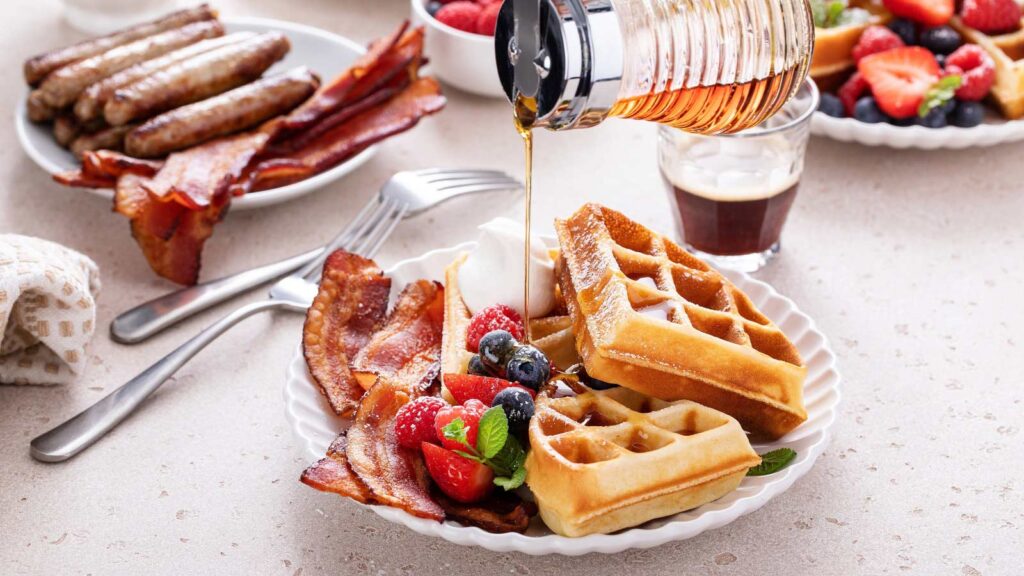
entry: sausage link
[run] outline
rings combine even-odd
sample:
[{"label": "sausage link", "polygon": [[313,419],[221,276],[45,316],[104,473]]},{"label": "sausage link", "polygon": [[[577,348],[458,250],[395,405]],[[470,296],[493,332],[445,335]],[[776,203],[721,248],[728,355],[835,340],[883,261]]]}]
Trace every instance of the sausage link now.
[{"label": "sausage link", "polygon": [[123,144],[125,136],[136,125],[130,124],[122,126],[109,127],[93,133],[80,135],[70,144],[70,150],[76,157],[80,157],[85,151],[106,150],[121,151],[123,148]]},{"label": "sausage link", "polygon": [[34,56],[24,62],[24,73],[26,81],[30,86],[37,86],[49,73],[72,63],[101,54],[116,47],[169,30],[179,28],[192,23],[216,19],[216,13],[208,5],[204,4],[197,7],[174,12],[154,21],[140,24],[100,37],[90,39],[65,47]]},{"label": "sausage link", "polygon": [[161,156],[172,151],[192,146],[208,140],[252,127],[270,118],[287,112],[308,98],[319,86],[319,79],[305,67],[299,67],[285,73],[262,79],[210,98],[166,112],[151,119],[127,134],[124,145],[126,153],[134,157],[149,158]]},{"label": "sausage link", "polygon": [[223,35],[223,26],[217,21],[208,21],[195,23],[119,46],[101,54],[64,67],[51,74],[43,81],[38,90],[47,104],[56,108],[62,108],[70,104],[89,86],[115,73],[140,62],[154,58],[204,39]]},{"label": "sausage link", "polygon": [[53,134],[54,138],[59,145],[66,148],[81,133],[81,126],[73,115],[62,113],[56,117],[53,123]]},{"label": "sausage link", "polygon": [[116,90],[148,76],[173,64],[220,47],[238,42],[256,36],[250,32],[240,32],[216,38],[204,40],[153,59],[144,61],[127,68],[91,85],[80,94],[74,105],[75,115],[81,120],[88,120],[102,116],[105,103]]},{"label": "sausage link", "polygon": [[57,114],[57,110],[45,103],[42,98],[38,90],[33,90],[29,95],[27,99],[27,114],[29,119],[33,122],[40,123],[47,122],[54,119]]},{"label": "sausage link", "polygon": [[216,49],[172,65],[145,78],[115,91],[104,106],[104,116],[110,125],[119,125],[150,116],[221,93],[259,78],[267,69],[286,54],[290,47],[288,40],[278,32],[266,32],[248,40]]}]

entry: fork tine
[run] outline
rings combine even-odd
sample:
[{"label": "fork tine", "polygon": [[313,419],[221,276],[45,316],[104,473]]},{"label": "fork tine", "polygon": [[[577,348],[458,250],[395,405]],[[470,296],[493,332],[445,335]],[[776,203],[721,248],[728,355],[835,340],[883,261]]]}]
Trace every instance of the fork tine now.
[{"label": "fork tine", "polygon": [[504,172],[496,170],[450,170],[438,173],[420,176],[423,181],[433,183],[462,178],[489,177],[505,176]]},{"label": "fork tine", "polygon": [[476,184],[463,185],[453,186],[445,189],[445,192],[452,196],[456,196],[464,194],[492,191],[515,190],[520,189],[522,186],[515,182],[508,182],[501,181],[497,182],[488,182]]},{"label": "fork tine", "polygon": [[382,199],[378,196],[368,204],[364,211],[368,213],[358,227],[351,228],[351,232],[344,234],[338,238],[338,242],[333,242],[316,261],[312,262],[301,270],[299,276],[311,282],[318,283],[321,277],[323,264],[330,253],[339,248],[351,251],[351,247],[373,231],[383,217],[391,208],[394,202],[387,199]]},{"label": "fork tine", "polygon": [[368,238],[363,249],[357,252],[367,258],[373,258],[384,242],[388,237],[404,216],[407,209],[406,204],[396,203],[395,207],[388,215],[372,236]]},{"label": "fork tine", "polygon": [[324,250],[317,258],[310,262],[294,273],[295,276],[306,277],[311,271],[320,270],[324,262],[329,254],[346,242],[350,242],[356,232],[362,229],[379,207],[380,201],[380,195],[375,195],[360,211],[352,221],[335,237],[326,245]]}]

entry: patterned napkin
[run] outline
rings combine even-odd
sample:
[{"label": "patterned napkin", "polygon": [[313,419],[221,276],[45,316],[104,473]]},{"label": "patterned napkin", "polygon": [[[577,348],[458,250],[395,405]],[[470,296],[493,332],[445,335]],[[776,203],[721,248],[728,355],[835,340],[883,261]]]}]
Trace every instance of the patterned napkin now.
[{"label": "patterned napkin", "polygon": [[85,347],[94,333],[96,312],[95,297],[100,287],[98,267],[88,257],[55,243],[31,237],[0,233],[0,383],[27,384],[57,384],[69,382],[84,370],[86,358]]}]

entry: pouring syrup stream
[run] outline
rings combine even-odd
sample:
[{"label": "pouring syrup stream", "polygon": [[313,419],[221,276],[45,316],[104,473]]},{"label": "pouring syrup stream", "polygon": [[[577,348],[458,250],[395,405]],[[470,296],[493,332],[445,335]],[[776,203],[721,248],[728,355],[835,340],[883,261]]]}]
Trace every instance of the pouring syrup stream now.
[{"label": "pouring syrup stream", "polygon": [[523,139],[525,154],[525,206],[524,229],[524,261],[523,313],[525,336],[527,342],[531,341],[529,302],[530,296],[530,269],[532,226],[531,220],[532,204],[532,164],[533,148],[532,127],[536,117],[537,104],[535,98],[527,97],[521,93],[517,93],[514,104],[514,124],[517,131]]}]

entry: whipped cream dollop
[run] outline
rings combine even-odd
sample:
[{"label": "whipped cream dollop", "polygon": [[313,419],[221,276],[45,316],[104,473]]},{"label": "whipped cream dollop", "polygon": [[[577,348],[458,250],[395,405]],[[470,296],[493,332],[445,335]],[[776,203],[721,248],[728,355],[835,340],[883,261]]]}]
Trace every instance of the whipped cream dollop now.
[{"label": "whipped cream dollop", "polygon": [[[524,268],[523,264],[525,235],[522,223],[503,217],[499,217],[479,226],[480,234],[477,246],[469,255],[458,271],[458,282],[464,301],[472,314],[492,304],[504,304],[523,314]],[[542,239],[534,233],[531,237],[530,278],[530,316],[535,318],[547,315],[554,308],[555,291],[554,264]]]}]

